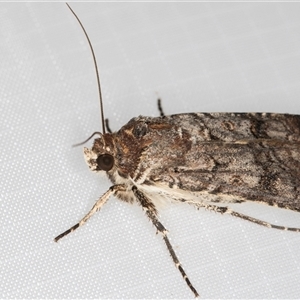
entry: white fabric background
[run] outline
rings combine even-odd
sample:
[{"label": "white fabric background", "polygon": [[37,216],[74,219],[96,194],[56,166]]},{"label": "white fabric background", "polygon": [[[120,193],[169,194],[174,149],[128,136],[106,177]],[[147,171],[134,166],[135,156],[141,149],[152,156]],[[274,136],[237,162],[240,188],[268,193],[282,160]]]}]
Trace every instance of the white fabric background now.
[{"label": "white fabric background", "polygon": [[[82,147],[71,148],[72,144],[81,142],[96,130],[101,130],[95,76],[90,52],[84,36],[75,19],[63,3],[0,3],[0,10],[0,104],[1,163],[0,218],[0,298],[194,298],[174,266],[163,242],[138,206],[120,202],[113,197],[85,226],[55,244],[52,239],[78,221],[110,185],[107,179],[90,172],[83,159]],[[158,95],[162,98],[164,110],[168,114],[184,112],[219,111],[300,113],[300,3],[73,3],[72,6],[82,21],[94,45],[100,70],[105,112],[113,129],[118,129],[132,117],[139,115],[157,116],[156,100]],[[192,207],[180,205],[161,210],[161,221],[170,231],[170,238],[192,282],[203,298],[298,298],[300,294],[300,234],[269,229],[232,217],[196,210]],[[260,205],[256,207],[246,207],[243,211],[273,223],[300,227],[299,214]]]}]

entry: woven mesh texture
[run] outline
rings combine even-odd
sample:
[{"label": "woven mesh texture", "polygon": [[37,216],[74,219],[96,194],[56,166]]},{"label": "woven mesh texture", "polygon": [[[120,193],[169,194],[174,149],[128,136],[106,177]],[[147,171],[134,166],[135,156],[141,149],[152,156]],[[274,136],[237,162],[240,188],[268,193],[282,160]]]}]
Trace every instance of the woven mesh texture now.
[{"label": "woven mesh texture", "polygon": [[[96,214],[86,225],[56,244],[52,239],[78,221],[110,185],[107,179],[90,172],[83,159],[82,147],[72,148],[71,145],[83,141],[93,132],[101,130],[97,90],[92,59],[86,40],[76,21],[64,3],[0,3],[0,79],[0,128],[1,132],[0,173],[0,298],[193,298],[192,294],[176,269],[161,238],[147,219],[139,206],[124,203],[112,197],[101,211]],[[300,95],[300,3],[72,3],[73,8],[81,19],[94,45],[100,71],[105,113],[113,130],[117,130],[131,118],[140,115],[157,116],[156,99],[161,96],[166,114],[207,111],[252,111],[300,113],[299,99]],[[160,211],[162,222],[169,231],[170,239],[189,277],[203,298],[298,298],[300,294],[300,234],[272,230],[228,216],[224,216],[182,205],[172,205]],[[300,227],[299,214],[261,206],[245,206],[242,211],[273,223]]]}]

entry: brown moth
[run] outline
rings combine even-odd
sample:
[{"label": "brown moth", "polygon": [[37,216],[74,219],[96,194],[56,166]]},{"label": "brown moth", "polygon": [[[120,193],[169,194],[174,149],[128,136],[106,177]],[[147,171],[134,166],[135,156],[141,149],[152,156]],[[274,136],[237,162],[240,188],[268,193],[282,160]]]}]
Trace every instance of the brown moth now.
[{"label": "brown moth", "polygon": [[[56,242],[85,223],[113,195],[121,200],[131,203],[136,202],[141,205],[146,214],[161,235],[176,266],[189,287],[196,297],[199,295],[187,276],[168,238],[168,232],[158,218],[157,206],[161,202],[170,201],[175,202],[185,202],[199,208],[205,208],[222,214],[226,213],[264,226],[283,230],[300,231],[300,229],[274,225],[231,210],[226,204],[249,201],[264,203],[269,205],[300,212],[300,116],[287,114],[257,113],[194,113],[165,116],[158,101],[161,117],[147,117],[141,116],[132,119],[117,132],[111,132],[106,122],[108,133],[105,132],[100,85],[98,79],[102,119],[103,133],[95,132],[90,138],[98,134],[91,149],[84,148],[85,159],[90,169],[95,172],[105,172],[113,185],[99,199],[86,216],[75,225],[55,238]],[[96,63],[94,53],[88,37],[78,17],[69,7],[81,25],[89,42]]]}]

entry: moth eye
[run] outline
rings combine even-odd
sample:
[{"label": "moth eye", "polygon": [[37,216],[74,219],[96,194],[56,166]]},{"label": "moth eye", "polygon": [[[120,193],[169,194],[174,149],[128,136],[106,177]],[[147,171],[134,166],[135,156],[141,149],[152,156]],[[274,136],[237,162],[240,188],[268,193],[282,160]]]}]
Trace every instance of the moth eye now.
[{"label": "moth eye", "polygon": [[111,170],[114,164],[114,159],[112,155],[108,154],[103,154],[98,157],[96,161],[99,169],[106,171],[107,171]]}]

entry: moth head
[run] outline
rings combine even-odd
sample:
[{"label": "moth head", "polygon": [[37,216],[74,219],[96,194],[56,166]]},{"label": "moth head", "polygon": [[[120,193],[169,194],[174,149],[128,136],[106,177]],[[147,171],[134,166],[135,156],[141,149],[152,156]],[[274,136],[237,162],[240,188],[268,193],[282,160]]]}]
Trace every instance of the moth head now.
[{"label": "moth head", "polygon": [[93,144],[92,148],[84,148],[84,156],[87,163],[90,169],[95,172],[104,171],[108,172],[112,170],[115,164],[114,154],[113,152],[114,148],[111,139],[106,136],[109,134],[105,134],[99,138],[94,140],[94,144]]}]

